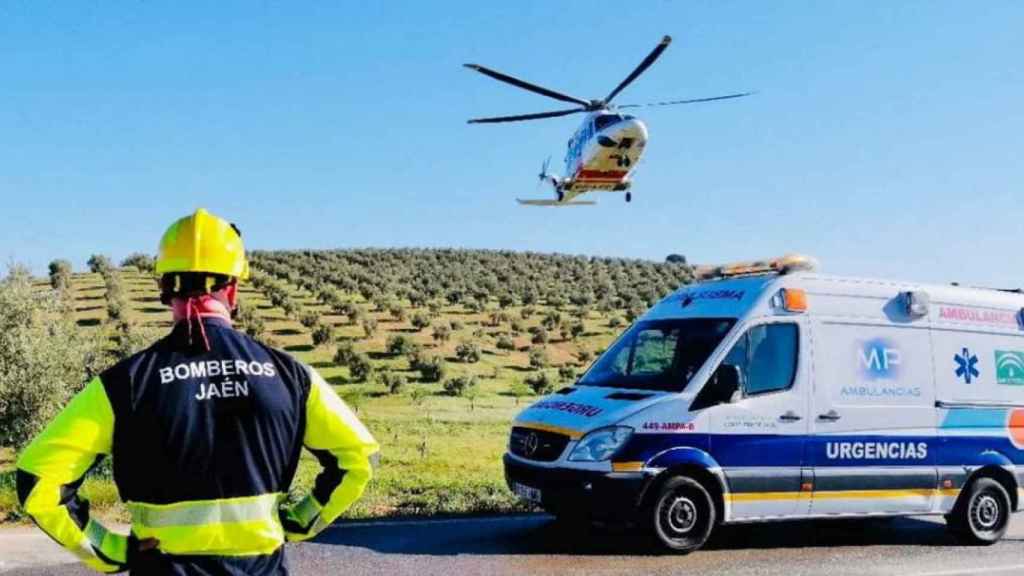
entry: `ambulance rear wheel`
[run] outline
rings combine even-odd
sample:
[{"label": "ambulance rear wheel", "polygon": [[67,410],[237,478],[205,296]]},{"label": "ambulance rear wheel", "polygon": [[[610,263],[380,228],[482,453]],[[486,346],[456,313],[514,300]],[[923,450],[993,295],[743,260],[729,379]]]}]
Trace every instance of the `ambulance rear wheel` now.
[{"label": "ambulance rear wheel", "polygon": [[699,482],[687,477],[675,476],[662,483],[647,512],[647,519],[656,544],[669,551],[685,554],[698,549],[707,541],[716,523],[716,510],[710,494]]},{"label": "ambulance rear wheel", "polygon": [[1011,511],[1011,501],[1005,488],[997,481],[991,478],[983,477],[971,483],[965,496],[958,501],[954,509],[946,518],[949,528],[961,539],[968,543],[982,545],[990,545],[1001,539],[1008,528]]}]

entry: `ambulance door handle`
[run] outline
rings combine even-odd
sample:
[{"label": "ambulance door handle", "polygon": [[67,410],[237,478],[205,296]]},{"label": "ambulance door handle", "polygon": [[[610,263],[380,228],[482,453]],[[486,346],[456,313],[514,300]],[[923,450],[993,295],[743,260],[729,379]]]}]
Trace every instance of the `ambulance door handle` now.
[{"label": "ambulance door handle", "polygon": [[818,415],[818,420],[821,421],[833,422],[838,421],[841,417],[839,413],[834,410],[830,410],[829,412],[822,414]]},{"label": "ambulance door handle", "polygon": [[794,412],[795,411],[790,410],[780,416],[779,419],[784,422],[793,422],[798,421],[803,418]]}]

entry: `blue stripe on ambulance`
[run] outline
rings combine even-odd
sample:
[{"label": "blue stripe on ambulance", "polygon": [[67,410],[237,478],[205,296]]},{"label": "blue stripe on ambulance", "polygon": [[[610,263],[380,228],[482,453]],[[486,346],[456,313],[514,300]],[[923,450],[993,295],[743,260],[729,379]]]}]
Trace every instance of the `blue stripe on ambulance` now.
[{"label": "blue stripe on ambulance", "polygon": [[[1024,463],[1024,451],[1016,448],[1009,438],[986,435],[969,436],[883,435],[736,435],[714,434],[636,434],[615,457],[616,462],[642,461],[647,469],[661,469],[690,464],[722,469],[728,479],[732,468],[792,469],[796,473],[802,468],[878,468],[878,474],[885,474],[883,468],[920,468],[926,470],[947,467],[1007,466]],[[972,420],[948,419],[949,427],[961,427],[964,422],[975,422],[975,428],[997,421],[991,414],[975,414]],[[864,475],[862,488],[870,490],[877,482],[868,475]],[[912,479],[906,488],[921,488],[919,475],[909,474]],[[866,457],[890,452],[904,457]],[[850,446],[841,454],[837,446]],[[843,489],[856,489],[854,485],[846,485]],[[758,448],[771,445],[771,451]],[[806,449],[807,459],[799,454]]]}]

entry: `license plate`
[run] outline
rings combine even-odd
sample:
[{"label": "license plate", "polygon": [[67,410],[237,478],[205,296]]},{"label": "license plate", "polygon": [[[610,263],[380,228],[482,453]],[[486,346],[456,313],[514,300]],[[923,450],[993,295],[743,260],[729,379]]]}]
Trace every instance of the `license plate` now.
[{"label": "license plate", "polygon": [[541,501],[541,491],[538,489],[518,483],[513,483],[512,487],[515,494],[519,497],[530,502],[539,504]]}]

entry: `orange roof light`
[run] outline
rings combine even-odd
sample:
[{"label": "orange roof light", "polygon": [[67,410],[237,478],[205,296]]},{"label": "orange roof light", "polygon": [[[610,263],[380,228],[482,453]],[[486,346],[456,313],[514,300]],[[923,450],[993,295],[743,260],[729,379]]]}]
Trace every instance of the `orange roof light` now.
[{"label": "orange roof light", "polygon": [[781,290],[782,300],[782,307],[789,312],[804,312],[808,310],[807,296],[806,292],[801,289],[786,288]]}]

